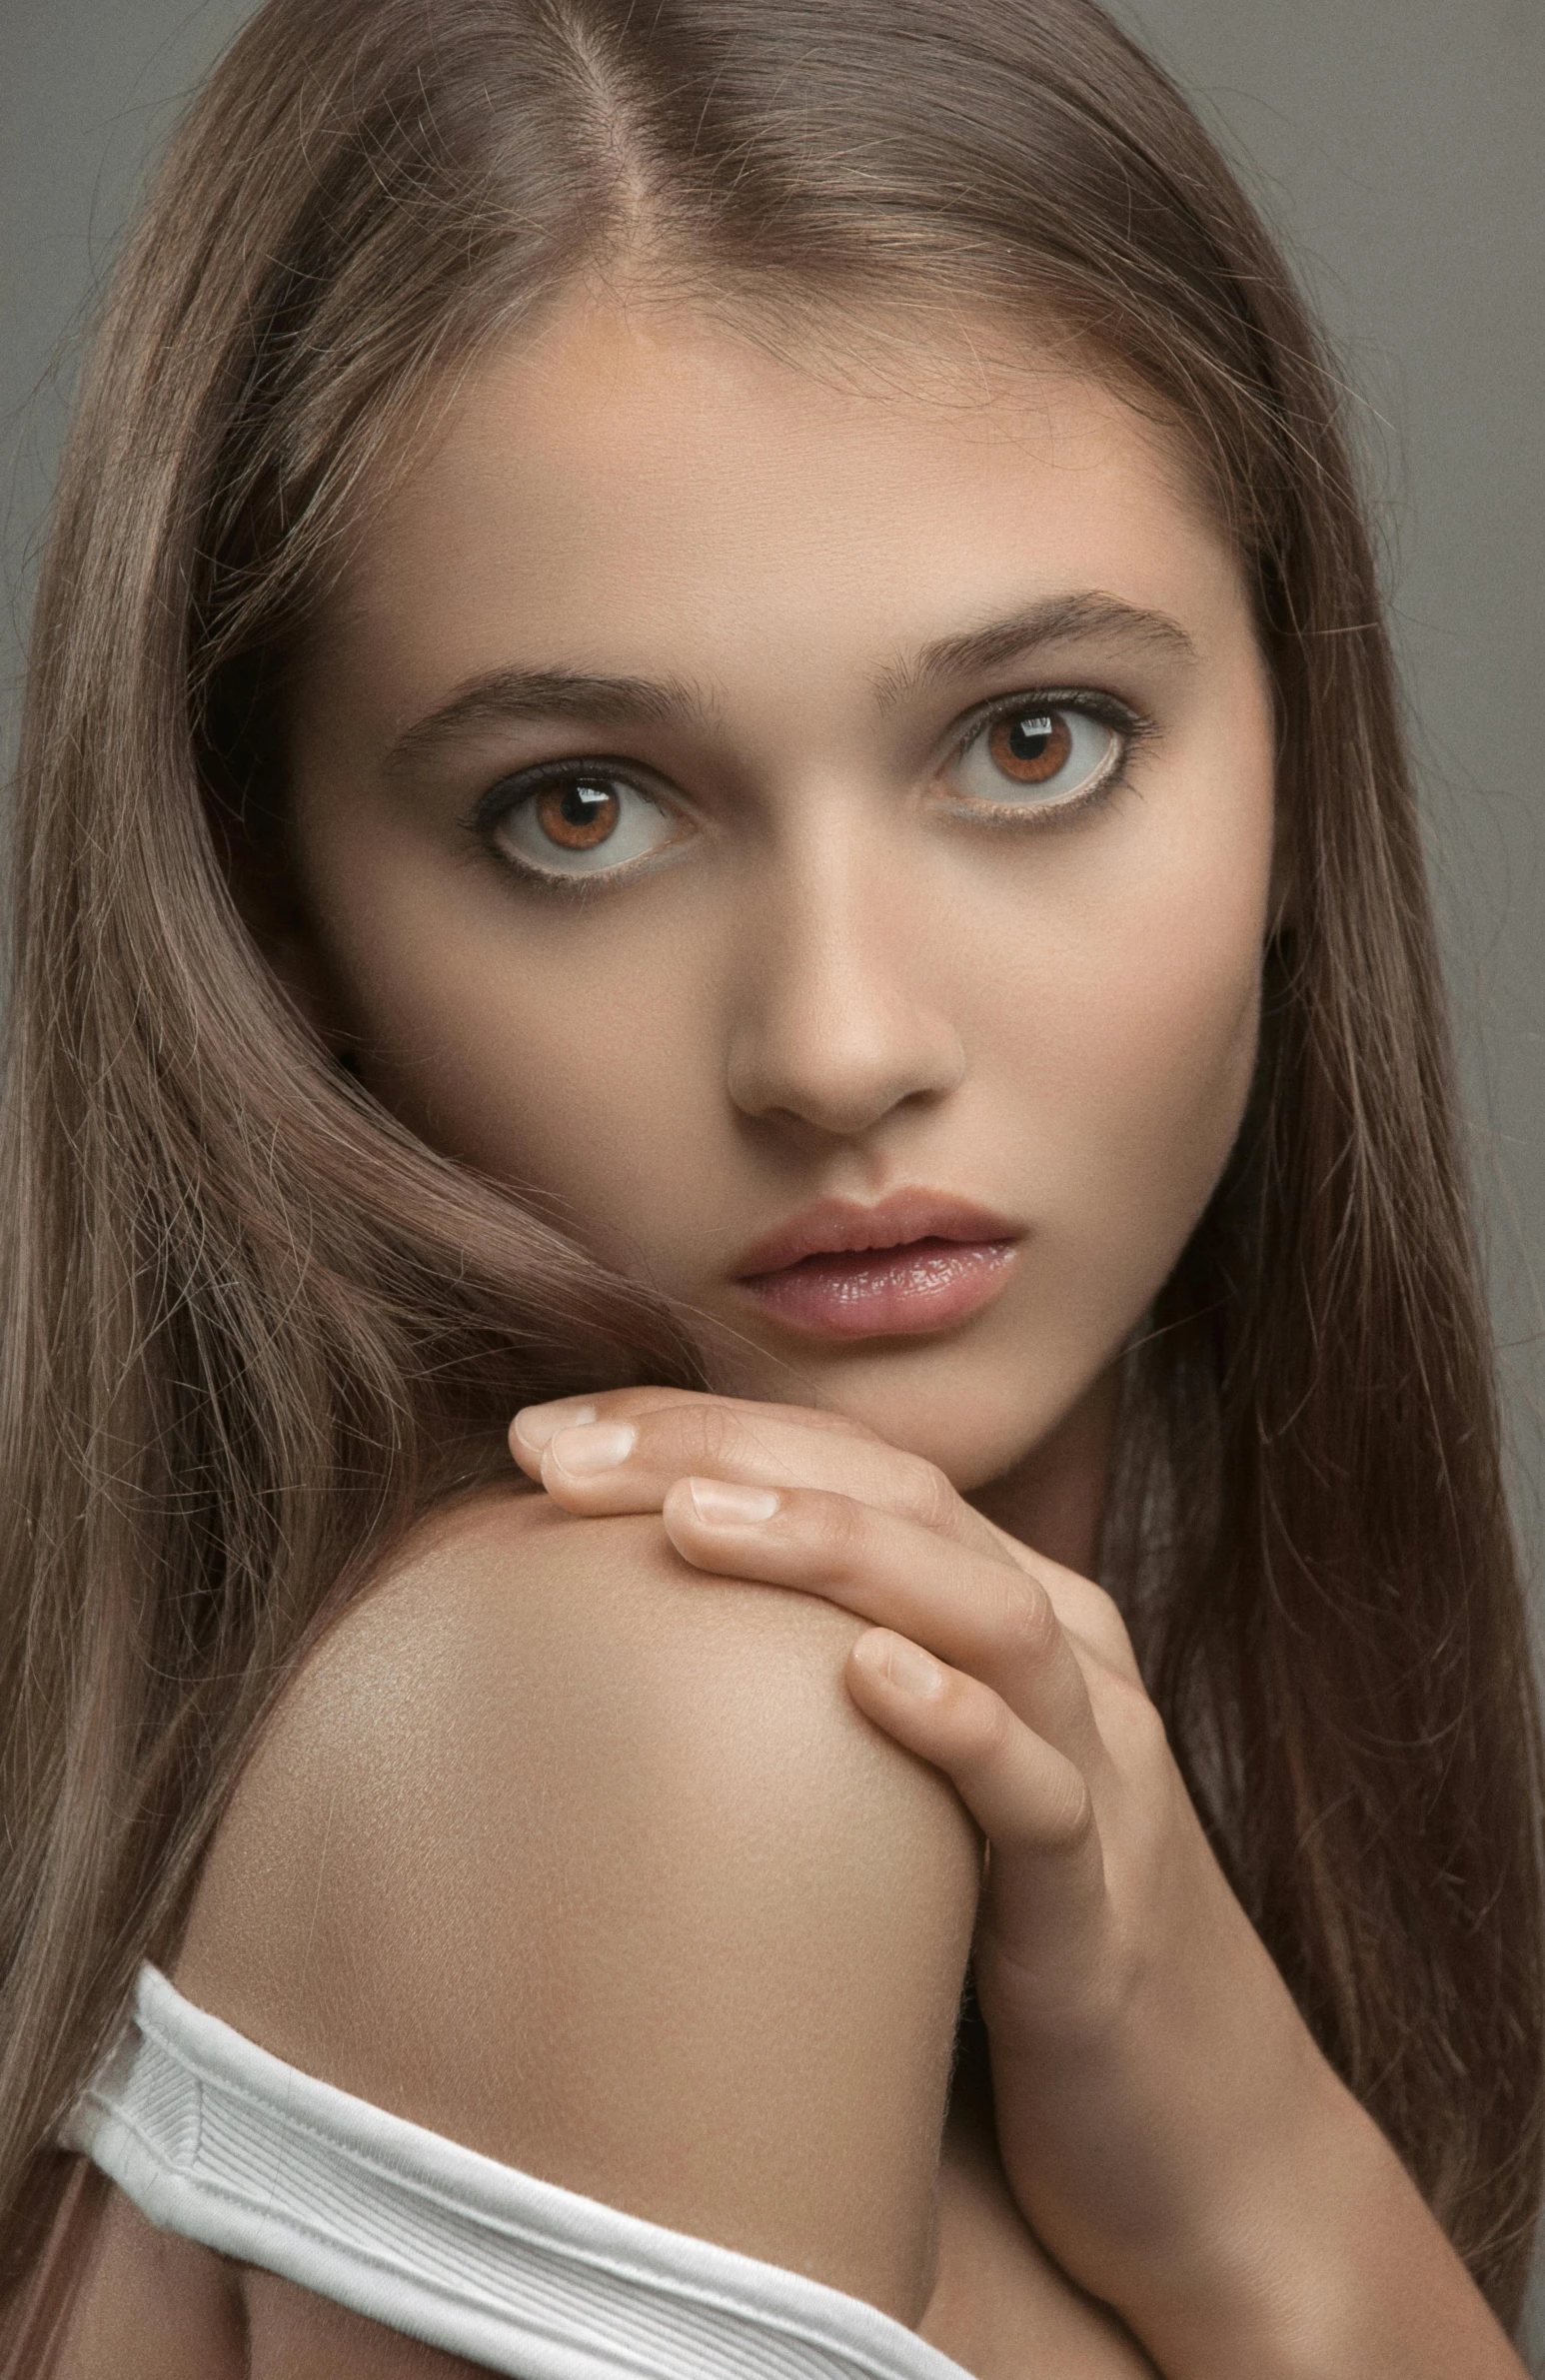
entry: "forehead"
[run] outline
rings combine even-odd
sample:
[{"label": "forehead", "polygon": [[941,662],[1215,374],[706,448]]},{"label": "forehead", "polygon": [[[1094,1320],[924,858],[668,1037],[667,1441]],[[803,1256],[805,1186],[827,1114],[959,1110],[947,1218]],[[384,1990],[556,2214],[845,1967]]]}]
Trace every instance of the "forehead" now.
[{"label": "forehead", "polygon": [[371,512],[325,642],[393,674],[405,705],[445,679],[522,654],[645,671],[690,669],[702,685],[726,684],[773,650],[881,654],[1035,599],[1092,589],[1177,616],[1204,646],[1212,621],[1234,627],[1244,600],[1235,560],[1199,495],[1181,441],[1075,358],[1053,324],[1008,344],[963,321],[898,333],[893,323],[775,345],[688,304],[629,306],[577,291],[555,308],[538,332],[484,355],[451,394],[417,463]]}]

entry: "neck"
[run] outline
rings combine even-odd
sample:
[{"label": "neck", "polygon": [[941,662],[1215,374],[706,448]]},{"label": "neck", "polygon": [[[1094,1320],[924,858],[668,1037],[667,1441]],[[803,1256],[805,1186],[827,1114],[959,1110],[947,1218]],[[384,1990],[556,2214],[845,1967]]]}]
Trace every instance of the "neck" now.
[{"label": "neck", "polygon": [[1043,1440],[1012,1469],[970,1494],[967,1500],[990,1521],[1048,1559],[1083,1576],[1093,1577],[1098,1563],[1103,1509],[1114,1442],[1119,1393],[1119,1364],[1112,1364]]}]

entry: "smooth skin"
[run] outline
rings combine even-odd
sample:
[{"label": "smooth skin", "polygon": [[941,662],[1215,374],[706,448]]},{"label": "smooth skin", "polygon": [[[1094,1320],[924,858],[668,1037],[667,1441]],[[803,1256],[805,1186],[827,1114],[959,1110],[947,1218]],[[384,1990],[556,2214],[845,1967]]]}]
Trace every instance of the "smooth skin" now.
[{"label": "smooth skin", "polygon": [[854,1704],[881,1729],[950,1778],[989,1845],[974,1941],[976,1986],[991,2037],[997,2141],[1012,2200],[1066,2273],[1118,2309],[1164,2372],[1184,2376],[1505,2373],[1521,2369],[1386,2140],[1324,2062],[1206,1843],[1110,1598],[983,1520],[932,1467],[856,1433],[811,1428],[804,1414],[645,1390],[527,1410],[511,1429],[515,1456],[569,1510],[598,1513],[659,1510],[677,1552],[706,1571],[803,1589],[876,1624],[850,1646],[844,1677]]},{"label": "smooth skin", "polygon": [[[1200,1215],[1239,1126],[1256,1053],[1263,943],[1290,890],[1277,861],[1270,692],[1236,564],[1172,436],[1046,334],[1010,347],[982,321],[822,325],[792,354],[713,310],[612,289],[569,293],[536,334],[466,376],[410,473],[365,517],[342,590],[299,672],[292,739],[294,909],[260,921],[274,964],[318,1028],[425,1139],[541,1202],[592,1252],[694,1312],[722,1395],[631,1392],[517,1417],[516,1462],[545,1493],[495,1492],[438,1515],[296,1681],[214,1843],[175,1980],[192,1996],[295,2063],[542,2175],[867,2295],[986,2380],[1517,2374],[1521,2368],[1383,2139],[1326,2069],[1207,1847],[1094,1567],[1117,1359]],[[950,1329],[879,1339],[811,1338],[769,1315],[736,1280],[745,1250],[821,1197],[874,1202],[904,1187],[963,1197],[1008,1220],[1016,1242],[997,1297]],[[264,2275],[235,2276],[254,2376],[380,2371],[379,2336]],[[1106,773],[1043,795],[993,773],[985,722],[1057,706]],[[622,784],[617,831],[581,854],[546,830],[526,771],[569,760]],[[994,2110],[946,2089],[958,1992],[971,1940],[993,2051]],[[119,2202],[90,2300],[144,2247]]]},{"label": "smooth skin", "polygon": [[[1136,413],[1088,379],[984,361],[979,324],[934,355],[912,343],[783,362],[707,319],[572,300],[537,338],[471,378],[423,467],[366,525],[342,596],[299,675],[292,755],[295,857],[306,908],[281,956],[319,1026],[350,1043],[367,1082],[430,1141],[539,1196],[597,1254],[700,1316],[724,1387],[842,1411],[973,1488],[1013,1472],[1099,1385],[1200,1213],[1236,1132],[1254,1063],[1262,943],[1274,886],[1270,695],[1232,559],[1185,486],[1178,457]],[[1006,1290],[965,1328],[921,1340],[816,1342],[775,1326],[730,1278],[745,1249],[822,1195],[871,1203],[908,1184],[972,1198],[1023,1233]],[[473,806],[510,775],[545,761],[618,754],[659,798],[663,847],[613,876],[527,878],[468,828]],[[1152,722],[1102,801],[1066,817],[955,747],[983,706],[1040,688],[1088,688]],[[605,680],[592,695],[540,696],[561,671]],[[534,715],[519,715],[512,671],[539,674]]]}]

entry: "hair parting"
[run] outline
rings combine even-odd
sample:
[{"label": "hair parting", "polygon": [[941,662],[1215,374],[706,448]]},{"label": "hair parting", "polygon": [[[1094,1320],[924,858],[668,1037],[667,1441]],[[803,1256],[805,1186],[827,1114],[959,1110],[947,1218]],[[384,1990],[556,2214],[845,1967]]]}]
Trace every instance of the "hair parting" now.
[{"label": "hair parting", "polygon": [[553,1211],[439,1158],[365,1095],[290,1006],[262,952],[285,918],[285,680],[375,494],[412,460],[461,370],[584,276],[640,298],[686,292],[775,336],[863,307],[934,326],[991,320],[1020,346],[1067,342],[1179,436],[1238,548],[1276,684],[1286,884],[1255,1095],[1226,1175],[1130,1356],[1104,1557],[1190,1785],[1235,1886],[1329,2056],[1384,2127],[1504,2321],[1517,2320],[1542,2177],[1540,1748],[1428,899],[1373,555],[1321,345],[1270,239],[1175,87],[1085,0],[267,0],[191,108],[117,270],[65,463],[37,611],[14,829],[14,979],[0,1173],[5,1229],[0,1518],[0,2346],[58,2206],[66,2165],[48,2144],[146,1957],[168,1954],[210,1831],[276,1692],[416,1513],[489,1470],[518,1403],[623,1380],[702,1382],[687,1320],[580,1252]]}]

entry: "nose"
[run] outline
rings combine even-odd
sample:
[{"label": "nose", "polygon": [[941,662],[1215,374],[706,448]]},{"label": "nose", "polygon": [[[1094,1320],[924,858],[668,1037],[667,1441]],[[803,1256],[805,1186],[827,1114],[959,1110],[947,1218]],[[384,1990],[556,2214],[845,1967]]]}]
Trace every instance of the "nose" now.
[{"label": "nose", "polygon": [[864,1135],[898,1107],[935,1101],[957,1087],[966,1065],[960,1037],[939,1003],[937,973],[917,902],[892,854],[845,852],[829,837],[771,871],[757,886],[754,916],[738,957],[739,990],[728,1052],[728,1089],[735,1106],[747,1117],[845,1138]]}]

